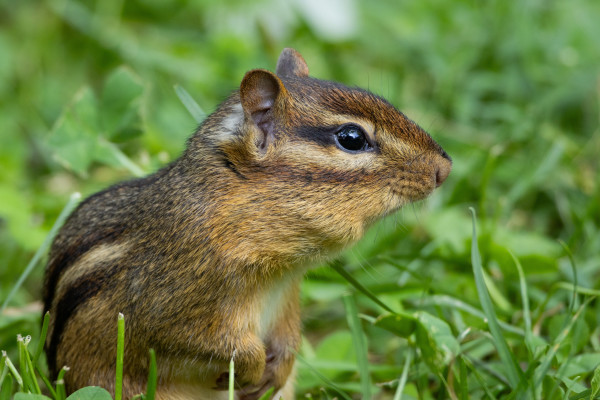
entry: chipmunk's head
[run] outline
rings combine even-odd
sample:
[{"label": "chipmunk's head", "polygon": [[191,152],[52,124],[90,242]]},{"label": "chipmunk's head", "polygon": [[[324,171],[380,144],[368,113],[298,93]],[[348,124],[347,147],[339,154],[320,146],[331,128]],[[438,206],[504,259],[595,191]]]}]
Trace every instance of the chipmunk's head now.
[{"label": "chipmunk's head", "polygon": [[219,122],[221,129],[229,134],[219,134],[218,147],[232,178],[248,201],[246,207],[253,207],[257,214],[257,223],[272,224],[272,235],[280,237],[298,235],[300,245],[316,248],[338,249],[361,237],[366,227],[379,218],[396,210],[407,203],[425,198],[446,179],[451,169],[451,158],[427,133],[385,100],[367,91],[309,77],[308,68],[303,58],[294,49],[284,49],[279,58],[275,74],[261,69],[249,71],[242,80],[239,95],[226,105]]}]

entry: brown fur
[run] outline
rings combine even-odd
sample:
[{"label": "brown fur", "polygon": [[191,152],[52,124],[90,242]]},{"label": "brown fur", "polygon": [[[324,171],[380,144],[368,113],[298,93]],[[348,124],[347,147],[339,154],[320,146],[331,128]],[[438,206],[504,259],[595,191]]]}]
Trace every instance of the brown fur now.
[{"label": "brown fur", "polygon": [[[145,390],[148,367],[148,348],[156,349],[159,381],[158,398],[220,398],[225,392],[229,359],[235,357],[237,394],[239,400],[257,399],[271,385],[293,397],[292,375],[295,351],[300,346],[299,286],[304,270],[314,262],[335,253],[358,240],[373,222],[411,201],[424,198],[447,177],[452,163],[440,147],[420,128],[384,100],[368,92],[308,77],[308,68],[299,53],[286,48],[278,60],[277,75],[263,69],[247,72],[239,88],[196,130],[181,158],[147,178],[121,183],[89,197],[71,216],[54,241],[47,267],[44,293],[45,307],[52,315],[46,348],[50,367],[54,374],[65,364],[71,368],[64,378],[69,392],[85,385],[99,385],[114,391],[117,312],[125,313],[126,327],[124,392],[126,399]],[[349,152],[336,145],[333,132],[346,122],[361,126],[373,147],[367,151]]]}]

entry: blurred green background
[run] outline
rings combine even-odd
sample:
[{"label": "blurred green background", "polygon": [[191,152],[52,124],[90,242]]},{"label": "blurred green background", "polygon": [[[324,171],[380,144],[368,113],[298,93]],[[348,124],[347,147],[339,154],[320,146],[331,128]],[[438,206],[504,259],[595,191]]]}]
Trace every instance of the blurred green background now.
[{"label": "blurred green background", "polygon": [[[177,1],[173,0],[69,1],[0,1],[0,301],[5,298],[35,250],[39,247],[71,193],[81,191],[84,196],[139,172],[151,172],[178,156],[197,124],[175,93],[174,84],[183,87],[208,114],[237,86],[247,69],[260,68],[274,69],[280,49],[293,46],[305,57],[313,76],[366,88],[386,98],[432,134],[453,158],[454,168],[446,183],[429,200],[407,208],[378,226],[343,259],[348,270],[367,287],[399,307],[428,309],[449,322],[456,336],[466,327],[482,325],[443,303],[441,296],[449,296],[479,308],[470,265],[471,226],[468,206],[477,208],[483,261],[496,291],[493,297],[501,318],[516,325],[522,324],[518,279],[507,249],[521,259],[529,286],[529,295],[539,323],[537,334],[551,340],[560,325],[551,321],[569,301],[571,293],[554,289],[575,279],[561,239],[574,255],[579,286],[600,290],[600,180],[597,173],[600,150],[600,2],[595,0],[381,1],[335,0]],[[342,278],[327,268],[313,271],[304,286],[306,352],[321,360],[353,360],[347,328],[340,293],[350,290]],[[40,264],[18,292],[0,321],[0,348],[14,348],[15,333],[35,333],[38,327],[43,268]],[[367,326],[373,365],[400,366],[406,343]],[[586,311],[582,336],[565,354],[600,355],[600,307],[594,300]],[[437,393],[440,382],[417,373],[413,393]],[[356,376],[332,367],[324,373],[351,386]],[[313,390],[320,383],[304,372],[299,379],[300,390]],[[378,316],[376,306],[359,297],[362,312]],[[394,380],[393,373],[382,372],[374,381]],[[482,360],[494,353],[490,350],[480,354]]]}]

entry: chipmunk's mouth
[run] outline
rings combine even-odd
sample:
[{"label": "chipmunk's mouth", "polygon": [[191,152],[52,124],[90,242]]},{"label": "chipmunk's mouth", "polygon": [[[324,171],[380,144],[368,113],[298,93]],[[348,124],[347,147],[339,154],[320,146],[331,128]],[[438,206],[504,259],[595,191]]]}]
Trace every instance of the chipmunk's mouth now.
[{"label": "chipmunk's mouth", "polygon": [[435,190],[435,180],[431,180],[428,182],[418,182],[412,181],[406,182],[397,187],[391,187],[390,189],[393,195],[400,204],[398,208],[409,203],[425,199]]},{"label": "chipmunk's mouth", "polygon": [[420,201],[426,198],[447,179],[452,167],[452,163],[446,153],[443,153],[415,159],[400,166],[394,171],[396,175],[397,179],[391,183],[390,188],[395,197],[400,198],[403,203],[402,205],[412,202]]}]

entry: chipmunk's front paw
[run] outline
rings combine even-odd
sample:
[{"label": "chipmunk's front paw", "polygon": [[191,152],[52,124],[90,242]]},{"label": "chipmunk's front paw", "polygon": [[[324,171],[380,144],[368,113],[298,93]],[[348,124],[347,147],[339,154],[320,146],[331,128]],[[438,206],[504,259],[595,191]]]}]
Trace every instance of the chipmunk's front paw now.
[{"label": "chipmunk's front paw", "polygon": [[238,391],[238,400],[257,400],[268,390],[273,386],[275,389],[274,394],[285,385],[292,369],[295,357],[285,347],[275,346],[271,345],[267,350],[266,357],[266,364],[263,375],[257,384],[244,387]]},{"label": "chipmunk's front paw", "polygon": [[[250,337],[243,341],[240,341],[240,345],[236,350],[234,357],[234,367],[235,372],[234,381],[234,389],[239,389],[259,384],[263,375],[265,370],[266,358],[265,349],[263,344],[257,337]],[[230,376],[229,372],[223,372],[216,380],[214,390],[227,390],[229,387],[229,382]]]}]

